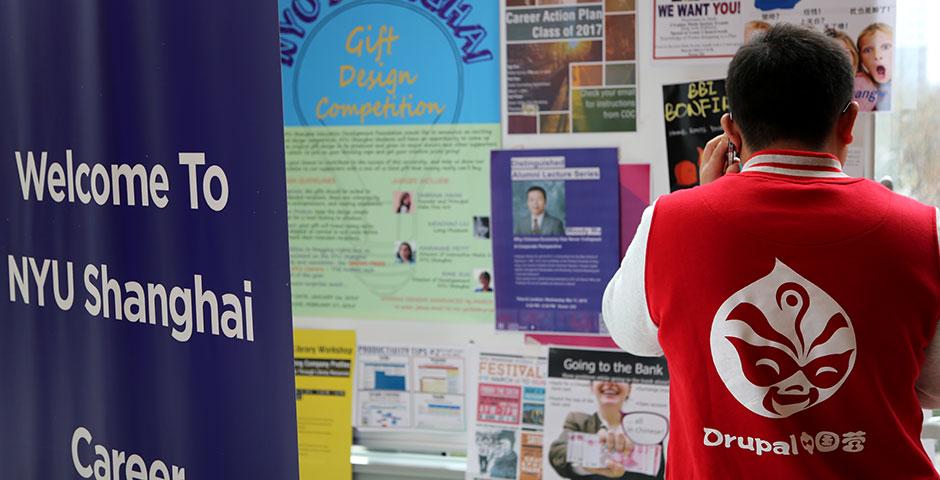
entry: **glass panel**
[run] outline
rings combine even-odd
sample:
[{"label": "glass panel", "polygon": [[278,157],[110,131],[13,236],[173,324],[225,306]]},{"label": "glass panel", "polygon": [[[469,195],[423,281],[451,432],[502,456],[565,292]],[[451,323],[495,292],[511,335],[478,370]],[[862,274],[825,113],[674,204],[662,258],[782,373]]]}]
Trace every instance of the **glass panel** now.
[{"label": "glass panel", "polygon": [[940,3],[936,0],[899,0],[895,41],[895,73],[892,77],[894,110],[889,113],[876,113],[875,132],[875,180],[881,180],[886,176],[891,178],[895,190],[929,204],[940,205],[940,29],[937,24],[940,19]]}]

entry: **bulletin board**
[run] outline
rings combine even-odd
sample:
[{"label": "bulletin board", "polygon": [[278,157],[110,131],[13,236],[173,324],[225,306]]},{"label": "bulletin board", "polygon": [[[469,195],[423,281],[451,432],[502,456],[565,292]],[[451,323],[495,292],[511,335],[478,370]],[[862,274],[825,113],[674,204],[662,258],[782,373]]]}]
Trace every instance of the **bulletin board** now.
[{"label": "bulletin board", "polygon": [[[626,14],[634,16],[636,43],[628,61],[620,57],[612,62],[621,65],[628,64],[634,75],[627,86],[635,97],[635,121],[628,125],[618,124],[606,131],[602,128],[571,134],[511,133],[507,113],[511,109],[507,98],[509,86],[506,73],[498,75],[498,101],[494,92],[476,96],[474,101],[499,102],[498,110],[493,103],[487,112],[502,112],[499,119],[486,112],[485,124],[498,127],[495,139],[489,139],[489,148],[516,149],[542,149],[584,147],[619,149],[619,164],[633,165],[650,164],[650,201],[670,192],[670,172],[664,123],[663,86],[712,80],[724,78],[729,58],[653,60],[654,10],[656,2],[639,0],[635,2],[620,2],[631,8]],[[411,315],[395,309],[371,309],[364,319],[338,310],[329,315],[315,315],[304,309],[294,309],[294,328],[355,329],[359,343],[412,345],[418,338],[422,344],[482,346],[495,349],[519,349],[525,342],[525,332],[495,331],[491,311],[480,315],[455,315],[442,312],[438,317],[422,312]],[[428,452],[464,452],[467,444],[465,436],[439,432],[368,431],[360,433],[359,442],[369,447]],[[872,176],[873,116],[860,116],[855,133],[859,148],[852,154],[856,175]],[[507,69],[507,28],[486,30],[486,38],[480,45],[492,45],[492,54],[502,73]],[[492,268],[487,259],[479,258],[478,265],[471,262],[461,266],[469,274],[461,281],[473,281],[484,268]],[[488,212],[481,208],[480,212],[460,212],[468,223],[472,217],[488,216]],[[392,195],[409,189],[401,188],[388,193],[389,215],[409,215],[393,214]],[[467,232],[467,244],[477,248],[484,244]],[[420,244],[414,248],[416,266],[425,254]],[[501,20],[506,16],[505,2],[501,0],[498,15]],[[395,254],[395,243],[386,246],[390,257]],[[475,9],[495,2],[474,2]],[[290,145],[288,145],[288,174],[290,178]],[[486,182],[464,188],[488,187]],[[422,207],[417,204],[413,207],[416,214]],[[495,17],[496,11],[485,13]]]}]

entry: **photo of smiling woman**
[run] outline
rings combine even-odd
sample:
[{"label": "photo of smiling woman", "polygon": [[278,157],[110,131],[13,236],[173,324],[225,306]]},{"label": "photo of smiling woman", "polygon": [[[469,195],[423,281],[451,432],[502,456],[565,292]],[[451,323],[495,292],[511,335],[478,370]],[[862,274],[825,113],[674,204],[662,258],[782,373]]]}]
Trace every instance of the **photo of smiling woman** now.
[{"label": "photo of smiling woman", "polygon": [[[621,479],[640,480],[663,479],[665,468],[660,468],[656,476],[626,471],[624,465],[609,459],[605,468],[590,468],[568,461],[568,444],[569,436],[576,433],[597,434],[601,443],[601,447],[612,453],[628,457],[637,446],[626,434],[622,426],[624,415],[624,405],[631,393],[632,384],[623,382],[594,380],[590,382],[591,393],[596,400],[597,409],[594,413],[576,412],[569,412],[565,419],[563,432],[551,444],[548,456],[554,470],[562,477],[572,479]],[[658,465],[663,465],[663,458]]]},{"label": "photo of smiling woman", "polygon": [[416,249],[408,242],[403,241],[396,244],[396,263],[403,264],[415,264]]}]

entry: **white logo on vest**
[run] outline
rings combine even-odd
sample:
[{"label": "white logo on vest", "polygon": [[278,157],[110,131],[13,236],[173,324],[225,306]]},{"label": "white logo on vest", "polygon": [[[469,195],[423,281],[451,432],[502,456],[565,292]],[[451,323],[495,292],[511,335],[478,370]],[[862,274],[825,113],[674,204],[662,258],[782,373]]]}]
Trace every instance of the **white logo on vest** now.
[{"label": "white logo on vest", "polygon": [[785,418],[825,401],[839,389],[853,368],[856,360],[856,338],[850,318],[840,305],[827,293],[777,259],[774,268],[770,273],[735,293],[722,304],[714,318],[710,338],[711,352],[717,372],[733,396],[750,411],[769,418]]}]

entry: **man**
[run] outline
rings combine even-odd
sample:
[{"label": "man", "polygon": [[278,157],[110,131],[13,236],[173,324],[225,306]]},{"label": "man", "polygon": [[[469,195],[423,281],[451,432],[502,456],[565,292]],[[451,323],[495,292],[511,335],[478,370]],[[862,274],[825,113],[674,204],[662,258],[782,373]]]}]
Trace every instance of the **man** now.
[{"label": "man", "polygon": [[562,221],[546,212],[547,200],[547,195],[545,190],[539,186],[531,186],[526,193],[527,205],[530,215],[516,219],[514,229],[514,234],[519,235],[564,235],[564,226]]},{"label": "man", "polygon": [[498,447],[495,458],[492,460],[493,464],[490,476],[494,478],[504,478],[511,479],[516,478],[516,470],[518,458],[514,450],[514,444],[515,440],[513,432],[509,431],[502,431],[498,438]]},{"label": "man", "polygon": [[[940,345],[933,337],[940,312],[940,253],[937,210],[896,194],[874,182],[847,177],[842,171],[859,105],[852,101],[853,71],[843,49],[820,34],[790,26],[777,26],[740,49],[730,64],[726,83],[731,113],[721,120],[725,133],[705,146],[701,187],[662,196],[646,213],[620,268],[605,291],[603,314],[612,335],[621,347],[635,355],[665,355],[670,369],[670,429],[667,478],[814,478],[937,478],[929,457],[920,446],[921,409],[940,407]],[[740,150],[744,165],[735,164],[724,172],[729,141]]]}]

